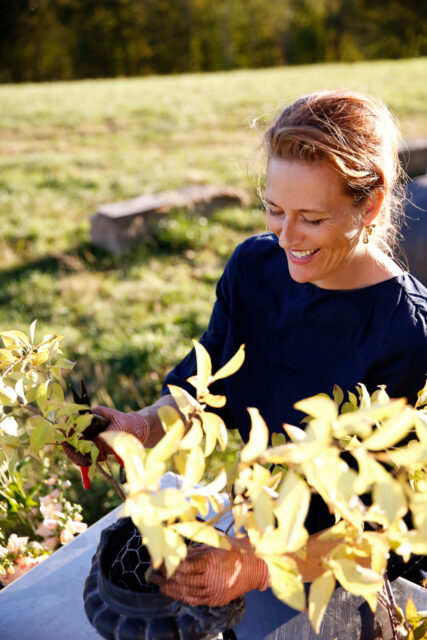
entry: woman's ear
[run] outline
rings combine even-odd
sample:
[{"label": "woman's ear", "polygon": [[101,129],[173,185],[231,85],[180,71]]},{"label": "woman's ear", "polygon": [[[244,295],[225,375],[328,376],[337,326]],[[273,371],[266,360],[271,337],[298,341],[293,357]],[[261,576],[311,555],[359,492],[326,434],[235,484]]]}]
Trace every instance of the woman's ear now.
[{"label": "woman's ear", "polygon": [[384,192],[380,189],[375,189],[369,197],[364,204],[363,220],[365,225],[373,224],[373,222],[380,212],[383,204],[384,198]]}]

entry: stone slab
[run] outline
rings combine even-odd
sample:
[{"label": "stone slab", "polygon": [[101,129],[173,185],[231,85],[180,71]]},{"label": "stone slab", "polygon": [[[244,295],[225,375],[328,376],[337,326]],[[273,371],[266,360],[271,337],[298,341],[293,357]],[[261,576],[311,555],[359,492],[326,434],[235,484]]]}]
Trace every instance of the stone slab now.
[{"label": "stone slab", "polygon": [[402,165],[409,176],[413,177],[424,174],[427,170],[427,138],[422,138],[405,141],[399,149],[399,158]]},{"label": "stone slab", "polygon": [[123,253],[140,243],[149,232],[152,218],[167,214],[172,210],[183,209],[190,213],[196,213],[208,215],[218,208],[230,205],[246,206],[250,203],[248,194],[242,190],[228,186],[202,185],[190,185],[177,190],[164,192],[157,194],[147,194],[129,200],[104,204],[99,206],[96,212],[91,218],[91,233],[93,243],[117,254]]},{"label": "stone slab", "polygon": [[414,179],[409,183],[407,193],[408,200],[405,209],[406,222],[402,229],[402,238],[401,245],[408,262],[410,272],[422,282],[427,287],[427,174]]}]

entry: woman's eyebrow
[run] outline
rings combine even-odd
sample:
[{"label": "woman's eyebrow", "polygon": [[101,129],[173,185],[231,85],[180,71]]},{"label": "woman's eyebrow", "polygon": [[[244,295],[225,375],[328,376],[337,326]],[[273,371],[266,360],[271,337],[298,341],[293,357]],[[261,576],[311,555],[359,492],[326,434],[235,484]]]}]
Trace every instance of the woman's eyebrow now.
[{"label": "woman's eyebrow", "polygon": [[[305,208],[295,209],[296,212],[306,214],[326,214],[327,212],[326,210],[320,209]],[[280,208],[279,205],[278,205],[271,200],[267,198],[264,198],[265,203],[266,203],[275,207]]]},{"label": "woman's eyebrow", "polygon": [[264,198],[265,203],[267,203],[275,207],[280,208],[279,205],[276,204],[272,201],[267,198]]},{"label": "woman's eyebrow", "polygon": [[300,213],[304,213],[323,214],[327,213],[327,211],[322,209],[308,209],[303,208],[295,210]]}]

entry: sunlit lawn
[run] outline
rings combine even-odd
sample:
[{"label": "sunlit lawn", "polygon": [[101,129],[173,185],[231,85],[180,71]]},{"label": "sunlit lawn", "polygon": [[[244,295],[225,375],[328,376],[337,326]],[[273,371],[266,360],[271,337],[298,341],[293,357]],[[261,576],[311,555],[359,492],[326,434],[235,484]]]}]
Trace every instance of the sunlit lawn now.
[{"label": "sunlit lawn", "polygon": [[[0,87],[0,211],[1,219],[0,328],[26,328],[35,317],[39,319],[40,332],[47,329],[63,334],[65,350],[77,361],[75,377],[85,374],[94,400],[130,410],[151,402],[158,395],[164,373],[188,351],[192,337],[198,337],[206,327],[215,294],[215,284],[233,247],[247,236],[266,227],[256,199],[259,133],[249,125],[257,116],[271,117],[280,105],[306,92],[322,88],[349,87],[370,92],[384,99],[400,119],[404,137],[427,136],[427,113],[426,58],[403,61],[308,66],[222,73]],[[244,210],[233,208],[221,210],[208,219],[177,214],[155,232],[150,242],[120,259],[91,246],[89,217],[100,203],[181,186],[191,183],[229,183],[252,191],[254,207]]]}]

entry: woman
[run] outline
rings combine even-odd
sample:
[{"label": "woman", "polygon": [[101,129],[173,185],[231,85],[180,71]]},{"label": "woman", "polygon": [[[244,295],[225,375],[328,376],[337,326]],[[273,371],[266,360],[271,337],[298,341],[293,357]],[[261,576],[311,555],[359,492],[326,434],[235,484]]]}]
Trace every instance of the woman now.
[{"label": "woman", "polygon": [[[379,384],[385,384],[391,397],[406,396],[412,403],[427,377],[427,290],[393,260],[399,208],[399,166],[397,153],[398,135],[388,110],[363,94],[347,91],[328,91],[305,96],[286,108],[266,131],[267,170],[264,199],[269,233],[255,236],[242,243],[233,254],[217,287],[217,299],[208,329],[201,341],[210,353],[215,371],[245,342],[247,356],[241,370],[212,390],[226,394],[228,401],[223,416],[228,427],[238,428],[245,441],[251,424],[245,407],[257,407],[272,432],[280,432],[283,422],[298,423],[302,417],[293,407],[296,401],[320,392],[331,394],[334,384],[351,391],[361,381],[373,392]],[[193,604],[220,605],[251,589],[268,587],[267,566],[251,553],[200,548],[183,564],[168,582],[162,575],[154,577],[165,593]],[[166,378],[162,399],[153,406],[131,415],[99,408],[111,421],[109,428],[135,432],[148,447],[163,435],[156,411],[157,407],[172,402],[166,384],[175,384],[189,389],[185,380],[195,372],[195,357],[192,351]],[[299,562],[304,581],[312,581],[320,572],[319,559],[329,548],[315,538],[311,539],[306,563]],[[310,510],[307,528],[312,534],[334,523],[320,502]]]}]

